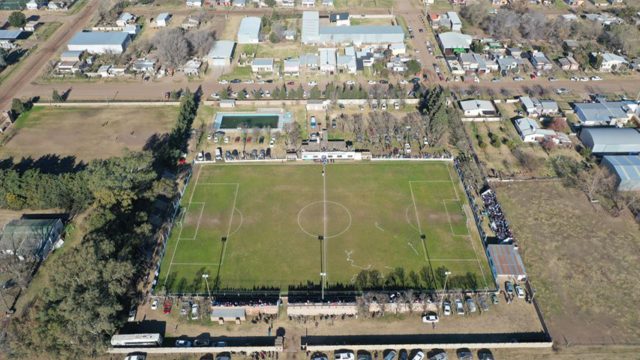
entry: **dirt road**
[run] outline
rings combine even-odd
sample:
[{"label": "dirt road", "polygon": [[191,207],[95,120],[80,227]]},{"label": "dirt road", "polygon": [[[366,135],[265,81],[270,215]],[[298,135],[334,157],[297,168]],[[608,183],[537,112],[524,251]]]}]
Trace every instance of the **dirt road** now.
[{"label": "dirt road", "polygon": [[65,19],[63,24],[48,40],[48,41],[33,54],[26,58],[20,68],[5,81],[0,88],[0,109],[7,109],[10,105],[11,99],[17,96],[24,96],[21,90],[38,76],[42,70],[55,54],[62,49],[73,35],[82,29],[91,18],[99,6],[100,1],[93,0],[88,2],[80,12]]}]

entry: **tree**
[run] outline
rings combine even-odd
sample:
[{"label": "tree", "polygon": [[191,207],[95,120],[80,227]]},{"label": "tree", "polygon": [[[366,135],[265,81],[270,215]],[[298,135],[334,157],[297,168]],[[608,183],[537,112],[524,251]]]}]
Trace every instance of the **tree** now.
[{"label": "tree", "polygon": [[11,110],[15,113],[13,114],[19,115],[29,110],[31,106],[30,102],[23,102],[21,99],[15,98],[12,101]]},{"label": "tree", "polygon": [[53,102],[57,102],[58,103],[60,102],[64,102],[64,97],[61,95],[59,93],[55,88],[52,93],[52,98]]},{"label": "tree", "polygon": [[162,62],[166,64],[167,66],[175,68],[185,63],[189,56],[190,52],[189,43],[185,37],[182,29],[178,28],[174,28],[170,29],[164,29],[157,34],[154,39],[155,45],[158,51],[158,56]]},{"label": "tree", "polygon": [[566,133],[569,129],[567,123],[565,119],[560,117],[557,117],[550,120],[547,126],[548,128],[558,132]]},{"label": "tree", "polygon": [[319,86],[313,86],[310,91],[310,95],[309,95],[311,99],[319,99],[321,95],[320,91],[318,87]]},{"label": "tree", "polygon": [[10,15],[8,19],[9,24],[13,27],[19,27],[19,28],[23,27],[26,23],[26,17],[23,13],[18,11],[13,11]]},{"label": "tree", "polygon": [[408,73],[412,74],[416,74],[420,72],[421,68],[421,64],[416,60],[414,59],[410,59],[406,64]]},{"label": "tree", "polygon": [[590,65],[595,69],[600,69],[601,65],[602,67],[603,58],[601,54],[598,54],[594,56],[590,56]]},{"label": "tree", "polygon": [[0,68],[3,68],[7,66],[8,65],[7,60],[8,54],[6,50],[1,48],[0,49]]},{"label": "tree", "polygon": [[280,42],[280,38],[278,36],[275,32],[271,32],[269,36],[269,41],[274,44]]},{"label": "tree", "polygon": [[189,54],[192,56],[202,57],[206,55],[213,45],[215,39],[214,35],[211,31],[207,30],[199,30],[201,31],[187,32],[185,35],[186,40],[188,41],[190,50]]},{"label": "tree", "polygon": [[466,20],[473,26],[480,25],[489,15],[489,9],[488,2],[484,2],[476,2],[472,4],[465,6],[460,9],[460,15]]},{"label": "tree", "polygon": [[265,0],[265,4],[269,7],[271,8],[275,7],[276,3],[276,1],[274,0]]}]

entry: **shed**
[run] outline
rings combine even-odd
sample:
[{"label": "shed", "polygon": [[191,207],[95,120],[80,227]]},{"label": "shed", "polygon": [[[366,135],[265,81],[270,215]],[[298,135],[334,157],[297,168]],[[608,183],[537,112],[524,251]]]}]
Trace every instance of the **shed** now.
[{"label": "shed", "polygon": [[340,13],[334,13],[330,14],[330,22],[336,24],[336,26],[349,26],[350,24],[349,12],[342,12]]},{"label": "shed", "polygon": [[608,167],[615,175],[617,179],[617,188],[621,191],[640,191],[640,156],[636,155],[631,156],[623,155],[609,155],[602,158],[602,165]]},{"label": "shed", "polygon": [[640,154],[640,133],[637,129],[628,128],[600,127],[598,128],[583,128],[580,134],[580,138],[584,145],[590,149],[593,154],[600,155],[617,154],[621,155],[628,154]]},{"label": "shed", "polygon": [[0,30],[0,40],[14,41],[21,38],[23,32],[20,30]]},{"label": "shed", "polygon": [[245,17],[241,21],[237,35],[237,42],[240,44],[255,44],[259,43],[260,39],[261,17]]},{"label": "shed", "polygon": [[83,51],[64,51],[60,56],[60,60],[64,62],[67,61],[71,61],[75,62],[80,61]]},{"label": "shed", "polygon": [[272,58],[255,58],[251,64],[252,72],[273,72],[274,70],[274,59]]},{"label": "shed", "polygon": [[491,244],[487,246],[487,253],[490,266],[495,278],[513,279],[514,278],[518,281],[522,281],[526,279],[526,271],[520,255],[514,245],[510,244]]},{"label": "shed", "polygon": [[460,106],[464,113],[464,116],[471,117],[496,116],[498,113],[495,107],[491,101],[487,100],[467,100],[465,101],[460,101]]},{"label": "shed", "polygon": [[218,322],[219,324],[223,324],[230,321],[234,322],[239,323],[246,320],[246,312],[244,308],[214,308],[211,313],[211,321]]},{"label": "shed", "polygon": [[235,42],[230,40],[220,40],[215,42],[212,48],[207,55],[207,59],[210,65],[219,67],[228,66],[230,65],[233,57],[233,53],[235,48]]},{"label": "shed", "polygon": [[156,17],[155,22],[156,27],[166,27],[170,21],[171,17],[171,14],[170,14],[166,12],[160,14]]}]

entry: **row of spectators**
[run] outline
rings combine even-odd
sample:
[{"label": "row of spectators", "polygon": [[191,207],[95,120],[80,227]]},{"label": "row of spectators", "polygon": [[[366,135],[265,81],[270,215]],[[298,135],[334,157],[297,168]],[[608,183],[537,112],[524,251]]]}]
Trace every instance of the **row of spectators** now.
[{"label": "row of spectators", "polygon": [[508,222],[505,217],[501,207],[494,192],[490,188],[481,194],[488,217],[490,221],[490,226],[500,241],[507,241],[512,240],[513,236]]}]

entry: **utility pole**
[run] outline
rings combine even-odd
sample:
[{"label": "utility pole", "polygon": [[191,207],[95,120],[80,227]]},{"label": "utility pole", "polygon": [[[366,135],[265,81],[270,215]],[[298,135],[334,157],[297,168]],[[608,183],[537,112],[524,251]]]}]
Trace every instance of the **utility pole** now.
[{"label": "utility pole", "polygon": [[445,280],[443,289],[443,293],[441,299],[440,308],[442,308],[444,299],[444,297],[446,294],[446,286],[448,278],[451,273],[451,271],[447,271],[443,274],[445,274]]},{"label": "utility pole", "polygon": [[202,278],[205,279],[206,287],[207,285],[207,290],[209,298],[211,298],[211,295],[208,283],[209,274],[205,273],[203,275],[202,273]]}]

